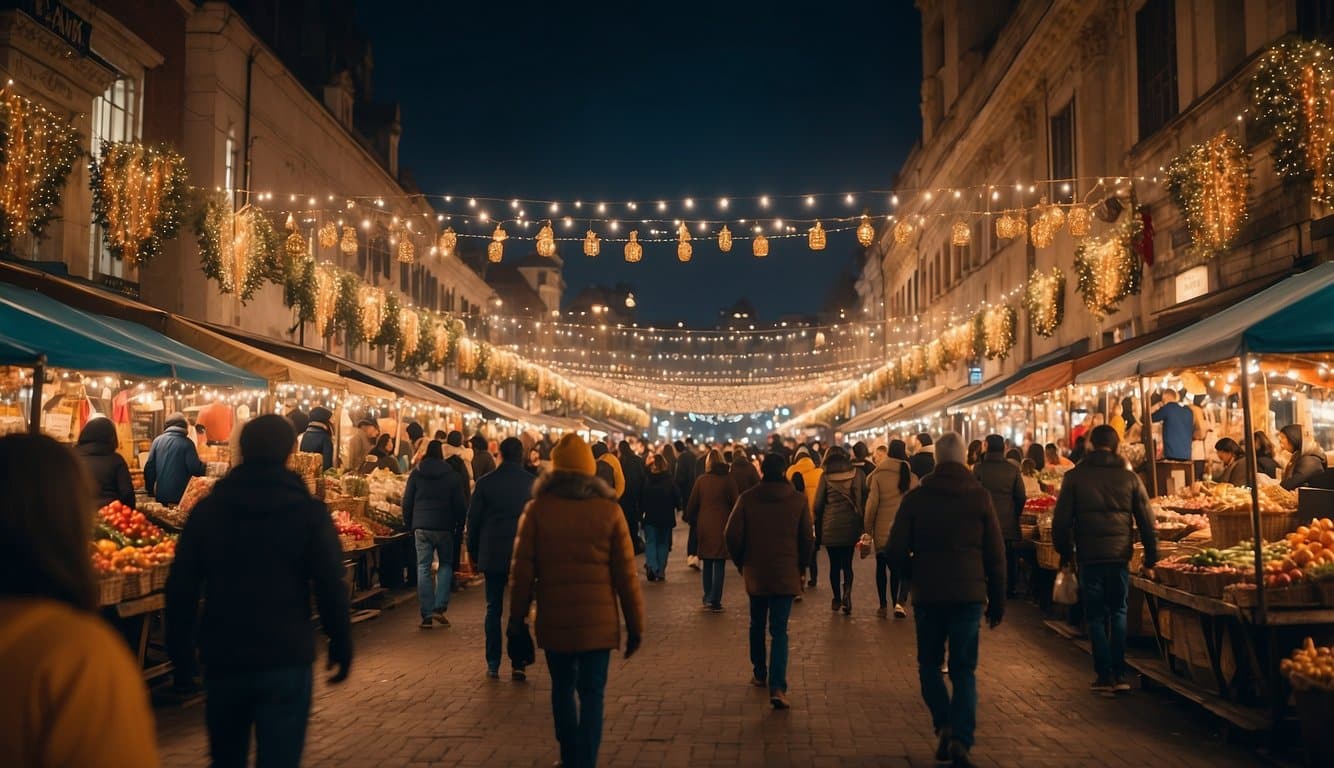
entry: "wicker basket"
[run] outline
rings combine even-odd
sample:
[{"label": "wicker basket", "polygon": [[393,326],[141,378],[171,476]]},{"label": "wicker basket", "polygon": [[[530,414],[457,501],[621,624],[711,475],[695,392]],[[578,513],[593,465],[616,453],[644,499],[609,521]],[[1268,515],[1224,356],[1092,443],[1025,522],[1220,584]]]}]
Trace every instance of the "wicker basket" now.
[{"label": "wicker basket", "polygon": [[[1251,540],[1253,536],[1252,517],[1249,511],[1240,513],[1226,513],[1208,512],[1213,546],[1217,548],[1231,547],[1243,541]],[[1301,524],[1299,514],[1293,513],[1262,514],[1260,536],[1264,541],[1277,541],[1283,539],[1286,534],[1295,530]]]},{"label": "wicker basket", "polygon": [[374,537],[358,540],[346,535],[339,535],[340,543],[344,552],[351,552],[375,547]]},{"label": "wicker basket", "polygon": [[[1267,608],[1305,608],[1319,606],[1320,596],[1315,584],[1307,582],[1279,588],[1267,588],[1265,594]],[[1240,607],[1247,608],[1255,607],[1257,600],[1257,590],[1250,581],[1229,585],[1224,591],[1224,599]]]},{"label": "wicker basket", "polygon": [[1183,589],[1194,594],[1220,599],[1223,597],[1225,589],[1229,585],[1245,581],[1250,577],[1246,574],[1241,572],[1229,573],[1208,573],[1185,571],[1180,571],[1181,575],[1185,577]]},{"label": "wicker basket", "polygon": [[124,574],[122,595],[122,599],[127,600],[144,596],[153,592],[153,573],[149,570]]},{"label": "wicker basket", "polygon": [[1020,527],[1022,540],[1031,541],[1037,541],[1038,529],[1036,525],[1029,525],[1021,524]]},{"label": "wicker basket", "polygon": [[121,601],[123,593],[124,579],[123,575],[117,572],[104,573],[98,578],[99,606],[113,605]]},{"label": "wicker basket", "polygon": [[153,567],[150,572],[152,578],[151,591],[160,591],[164,589],[170,572],[171,567],[171,563],[163,563]]},{"label": "wicker basket", "polygon": [[368,498],[340,496],[327,499],[325,503],[331,514],[338,512],[345,512],[353,519],[360,519],[366,517]]},{"label": "wicker basket", "polygon": [[1327,737],[1334,728],[1334,691],[1302,676],[1293,674],[1289,679],[1294,693],[1295,708],[1300,723],[1303,744],[1306,752],[1307,766],[1334,765],[1334,743]]},{"label": "wicker basket", "polygon": [[1054,545],[1048,541],[1040,541],[1036,543],[1036,559],[1039,568],[1050,570],[1058,570],[1060,567],[1060,556],[1056,551]]}]

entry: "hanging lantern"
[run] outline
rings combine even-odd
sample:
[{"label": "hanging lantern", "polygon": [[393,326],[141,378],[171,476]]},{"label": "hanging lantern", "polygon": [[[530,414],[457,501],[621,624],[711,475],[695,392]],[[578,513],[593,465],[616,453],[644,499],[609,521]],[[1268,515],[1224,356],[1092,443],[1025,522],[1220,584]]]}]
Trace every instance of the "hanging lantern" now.
[{"label": "hanging lantern", "polygon": [[1091,221],[1092,215],[1090,206],[1083,204],[1078,204],[1071,207],[1068,216],[1068,225],[1070,234],[1075,237],[1084,237],[1090,234],[1091,228]]},{"label": "hanging lantern", "polygon": [[438,248],[442,254],[449,254],[453,252],[457,245],[457,233],[450,227],[446,227],[439,236],[438,241]]},{"label": "hanging lantern", "polygon": [[551,222],[548,220],[542,227],[537,236],[536,243],[537,253],[541,256],[547,258],[553,257],[556,252],[556,247]]},{"label": "hanging lantern", "polygon": [[856,236],[859,244],[865,247],[869,247],[874,240],[875,235],[875,231],[868,215],[865,212],[861,217],[860,223],[856,230]]},{"label": "hanging lantern", "polygon": [[415,262],[415,246],[406,235],[401,235],[397,248],[397,258],[400,263],[410,264]]},{"label": "hanging lantern", "polygon": [[626,244],[624,250],[624,260],[629,263],[634,263],[638,262],[642,259],[643,251],[642,245],[638,241],[638,232],[637,230],[629,232],[629,240]]},{"label": "hanging lantern", "polygon": [[821,223],[818,219],[808,232],[808,244],[811,250],[816,251],[823,250],[826,246],[826,234]]},{"label": "hanging lantern", "polygon": [[297,231],[292,231],[286,239],[285,244],[286,251],[289,257],[294,261],[308,256],[308,244],[305,238]]},{"label": "hanging lantern", "polygon": [[691,237],[687,228],[684,223],[678,228],[678,242],[677,255],[680,262],[688,262],[692,259],[693,248],[690,243]]},{"label": "hanging lantern", "polygon": [[338,242],[338,227],[332,222],[327,222],[322,225],[318,231],[319,244],[323,248],[331,248],[336,246]]},{"label": "hanging lantern", "polygon": [[1059,231],[1066,224],[1066,212],[1058,203],[1047,206],[1043,215],[1047,218],[1050,229],[1054,233]]},{"label": "hanging lantern", "polygon": [[586,233],[583,243],[583,251],[586,257],[597,257],[600,252],[600,241],[598,235],[590,228]]},{"label": "hanging lantern", "polygon": [[753,255],[758,258],[763,258],[769,256],[769,243],[767,238],[761,234],[756,234],[752,242]]},{"label": "hanging lantern", "polygon": [[966,221],[962,219],[958,219],[952,224],[951,231],[951,245],[959,247],[968,247],[971,241],[971,229]]},{"label": "hanging lantern", "polygon": [[720,251],[724,253],[730,252],[732,245],[732,234],[725,224],[718,234],[717,238]]},{"label": "hanging lantern", "polygon": [[499,241],[493,241],[488,244],[487,252],[488,261],[492,263],[501,263],[503,256],[503,244]]},{"label": "hanging lantern", "polygon": [[361,314],[361,321],[363,336],[367,339],[375,339],[379,333],[380,327],[383,323],[385,310],[385,295],[383,290],[374,286],[362,285],[359,290],[359,299]]},{"label": "hanging lantern", "polygon": [[351,226],[344,226],[340,249],[345,255],[355,255],[358,251],[359,247],[355,228]]},{"label": "hanging lantern", "polygon": [[289,212],[288,216],[285,223],[285,227],[289,232],[294,231],[297,229],[295,217],[294,219],[294,214]]},{"label": "hanging lantern", "polygon": [[907,243],[913,235],[914,231],[914,227],[910,220],[905,218],[897,222],[893,230],[893,236],[896,244],[902,245]]},{"label": "hanging lantern", "polygon": [[498,224],[492,236],[492,240],[495,242],[504,242],[508,237],[507,233],[500,224]]}]

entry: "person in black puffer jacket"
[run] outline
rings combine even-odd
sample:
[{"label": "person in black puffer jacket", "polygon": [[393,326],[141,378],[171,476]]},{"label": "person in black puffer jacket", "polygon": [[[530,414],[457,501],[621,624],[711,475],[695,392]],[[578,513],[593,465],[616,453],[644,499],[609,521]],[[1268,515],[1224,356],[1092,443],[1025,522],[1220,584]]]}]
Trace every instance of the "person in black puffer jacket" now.
[{"label": "person in black puffer jacket", "polygon": [[863,531],[866,478],[845,450],[834,445],[826,452],[814,506],[816,545],[826,547],[830,568],[830,582],[833,593],[832,608],[849,615],[852,609],[851,598],[853,579],[852,563],[854,548]]},{"label": "person in black puffer jacket", "polygon": [[[467,501],[464,494],[464,478],[445,461],[441,442],[434,440],[429,443],[421,463],[409,476],[403,496],[403,516],[407,528],[413,531],[416,547],[418,571],[418,595],[422,629],[431,629],[433,620],[448,627],[449,623],[445,616],[450,598],[453,573],[456,531],[461,531],[467,520]],[[439,559],[439,568],[433,585],[431,570],[433,557]]]},{"label": "person in black puffer jacket", "polygon": [[673,529],[676,524],[676,511],[682,504],[666,459],[661,454],[650,457],[649,472],[645,481],[640,499],[646,543],[645,569],[648,580],[652,582],[665,581],[665,571]]},{"label": "person in black puffer jacket", "polygon": [[[523,466],[523,442],[511,436],[499,445],[502,462],[498,468],[478,477],[469,505],[467,524],[467,549],[472,560],[485,577],[486,611],[484,620],[485,652],[489,676],[496,679],[501,661],[502,645],[501,620],[512,555],[519,521],[531,497],[532,479]],[[514,662],[512,680],[525,680],[524,664]],[[474,442],[474,459],[480,454],[489,457],[484,444],[479,450]]]},{"label": "person in black puffer jacket", "polygon": [[89,472],[94,482],[98,506],[104,506],[116,500],[133,509],[135,505],[135,495],[127,463],[117,451],[118,439],[114,423],[104,417],[98,417],[88,421],[80,433],[76,450]]},{"label": "person in black puffer jacket", "polygon": [[[312,586],[323,632],[328,636],[328,668],[340,668],[330,683],[346,680],[352,657],[349,604],[342,577],[344,570],[340,545],[328,509],[308,492],[301,478],[283,466],[295,443],[295,434],[285,417],[271,414],[257,417],[244,426],[239,437],[242,460],[192,511],[180,536],[166,588],[166,637],[178,687],[188,686],[194,677],[196,637],[204,667],[211,757],[216,765],[245,765],[252,727],[257,735],[258,761],[265,764],[299,765],[310,708],[316,625],[311,620]],[[245,553],[245,567],[238,567],[238,553]],[[202,620],[195,631],[203,595]]]},{"label": "person in black puffer jacket", "polygon": [[1064,476],[1053,519],[1053,545],[1064,563],[1074,561],[1079,565],[1080,595],[1087,619],[1097,678],[1092,686],[1099,692],[1130,691],[1130,685],[1124,678],[1124,654],[1129,581],[1128,564],[1132,556],[1136,527],[1144,547],[1144,568],[1149,571],[1156,564],[1157,552],[1154,518],[1145,487],[1117,453],[1119,439],[1114,429],[1102,424],[1090,431],[1091,453]]},{"label": "person in black puffer jacket", "polygon": [[986,437],[985,452],[974,470],[974,475],[991,494],[994,508],[1006,543],[1007,576],[1006,580],[1008,595],[1013,598],[1016,586],[1018,557],[1014,547],[1022,540],[1020,518],[1027,498],[1020,466],[1006,458],[1004,454],[1005,445],[1003,436],[993,434]]}]

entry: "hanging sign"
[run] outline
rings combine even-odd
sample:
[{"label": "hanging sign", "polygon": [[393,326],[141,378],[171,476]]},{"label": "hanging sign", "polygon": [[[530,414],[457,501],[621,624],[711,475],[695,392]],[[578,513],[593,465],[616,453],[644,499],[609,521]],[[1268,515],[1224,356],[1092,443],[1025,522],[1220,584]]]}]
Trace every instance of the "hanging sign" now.
[{"label": "hanging sign", "polygon": [[81,56],[86,56],[90,52],[89,44],[91,33],[91,24],[59,0],[8,0],[8,2],[0,2],[0,7],[14,7],[20,9],[71,47]]}]

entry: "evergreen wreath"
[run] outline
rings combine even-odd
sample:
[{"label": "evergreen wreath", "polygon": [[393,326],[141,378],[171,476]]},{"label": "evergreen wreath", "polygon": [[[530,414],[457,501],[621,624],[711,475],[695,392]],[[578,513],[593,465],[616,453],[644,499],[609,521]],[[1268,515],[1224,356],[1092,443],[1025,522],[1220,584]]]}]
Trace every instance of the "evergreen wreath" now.
[{"label": "evergreen wreath", "polygon": [[183,157],[167,144],[147,145],[141,142],[104,142],[101,147],[101,158],[90,163],[90,183],[93,219],[102,229],[103,239],[112,256],[131,264],[146,265],[159,255],[163,244],[177,236],[186,210],[188,171]]}]

